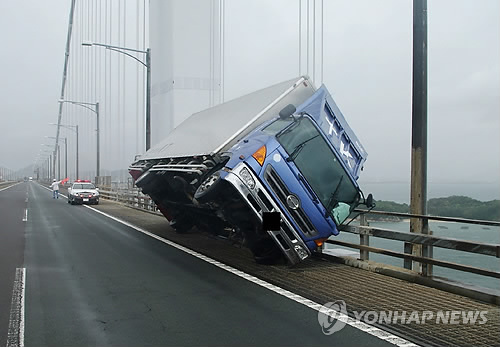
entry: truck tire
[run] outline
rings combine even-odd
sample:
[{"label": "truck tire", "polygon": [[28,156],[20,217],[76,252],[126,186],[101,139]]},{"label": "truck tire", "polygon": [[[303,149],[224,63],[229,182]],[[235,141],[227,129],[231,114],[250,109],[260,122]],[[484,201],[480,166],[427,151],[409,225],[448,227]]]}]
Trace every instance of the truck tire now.
[{"label": "truck tire", "polygon": [[193,222],[188,221],[185,219],[175,219],[169,222],[170,225],[175,232],[180,233],[186,233],[193,228],[194,224]]},{"label": "truck tire", "polygon": [[278,263],[278,262],[283,260],[283,256],[281,251],[275,243],[271,238],[265,238],[256,242],[251,248],[256,263],[266,265],[273,265]]},{"label": "truck tire", "polygon": [[194,195],[194,197],[198,202],[203,203],[208,201],[212,199],[216,196],[216,192],[221,183],[222,179],[221,180],[219,171],[217,171],[204,180],[197,189]]}]

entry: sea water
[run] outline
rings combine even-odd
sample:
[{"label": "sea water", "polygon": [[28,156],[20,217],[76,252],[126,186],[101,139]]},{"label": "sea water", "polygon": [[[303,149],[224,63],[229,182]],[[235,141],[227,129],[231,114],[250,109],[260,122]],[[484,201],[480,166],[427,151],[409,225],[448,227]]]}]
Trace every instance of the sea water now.
[{"label": "sea water", "polygon": [[[500,182],[488,183],[437,183],[429,182],[427,192],[428,199],[455,196],[467,196],[480,201],[500,200]],[[406,182],[360,182],[360,186],[366,196],[371,192],[375,200],[393,201],[400,203],[409,203],[410,195],[410,183]]]},{"label": "sea water", "polygon": [[[434,221],[430,221],[429,226],[434,236],[458,239],[484,243],[500,245],[500,227],[485,226],[479,225]],[[498,258],[490,256],[455,250],[433,247],[433,258],[475,267],[496,271],[500,271],[500,262]],[[437,266],[433,266],[433,275],[468,284],[498,290],[500,291],[500,280],[495,278],[465,272]],[[404,242],[374,237],[370,237],[370,246],[404,253]],[[376,222],[372,221],[369,223],[371,227],[405,232],[409,232],[409,220],[397,222]],[[383,263],[394,266],[403,267],[404,260],[402,259],[374,253],[370,253],[369,258],[370,260]],[[359,235],[345,232],[341,232],[338,236],[331,238],[336,240],[359,244]],[[339,246],[329,244],[326,248],[344,248]],[[355,248],[349,250],[358,252]]]}]

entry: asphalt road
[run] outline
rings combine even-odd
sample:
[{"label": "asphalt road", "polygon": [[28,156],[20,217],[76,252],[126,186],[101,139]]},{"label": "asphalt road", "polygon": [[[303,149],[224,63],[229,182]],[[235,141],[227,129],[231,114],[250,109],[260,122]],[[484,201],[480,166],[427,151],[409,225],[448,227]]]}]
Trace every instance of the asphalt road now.
[{"label": "asphalt road", "polygon": [[27,192],[28,184],[18,184],[5,189],[0,187],[0,344],[3,345],[7,338],[13,287],[13,283],[15,278],[16,269],[23,266],[25,221],[23,222],[25,215]]},{"label": "asphalt road", "polygon": [[[2,313],[0,331],[5,342],[6,326],[5,307],[10,306],[15,268],[24,264],[26,272],[25,319],[24,341],[26,346],[222,346],[226,345],[235,346],[317,346],[389,346],[386,342],[349,326],[330,336],[323,335],[317,319],[318,312],[163,243],[83,206],[70,206],[64,198],[52,199],[51,193],[34,182],[21,184],[0,193],[1,245],[0,289]],[[26,192],[29,196],[27,222],[22,222]]]}]

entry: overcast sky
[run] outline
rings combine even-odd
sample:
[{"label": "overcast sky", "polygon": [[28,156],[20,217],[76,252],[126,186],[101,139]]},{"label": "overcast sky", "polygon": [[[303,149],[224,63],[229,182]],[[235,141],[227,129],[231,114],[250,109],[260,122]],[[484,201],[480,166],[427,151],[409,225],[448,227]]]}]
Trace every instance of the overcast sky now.
[{"label": "overcast sky", "polygon": [[49,143],[43,136],[55,136],[55,127],[47,124],[57,122],[58,102],[60,94],[64,57],[64,50],[67,31],[70,2],[61,0],[40,1],[30,0],[26,1],[0,1],[0,40],[1,44],[0,65],[1,76],[0,89],[0,125],[2,132],[0,139],[0,165],[12,169],[18,169],[32,164],[43,143]]},{"label": "overcast sky", "polygon": [[[428,2],[429,72],[429,180],[441,182],[494,182],[498,185],[500,174],[500,0],[437,0]],[[411,137],[411,0],[367,1],[341,1],[325,0],[325,42],[324,81],[369,154],[363,179],[370,181],[409,181]],[[56,122],[61,84],[70,0],[2,1],[0,5],[0,34],[2,44],[0,97],[1,109],[0,166],[16,169],[32,164],[46,136],[55,136],[55,129],[47,123]],[[289,78],[286,65],[261,52],[266,48],[293,52],[297,50],[296,11],[283,6],[284,1],[226,1],[227,54],[226,61],[226,100],[261,87],[261,75]],[[273,30],[285,31],[296,26],[288,35],[280,36],[280,42],[273,42]],[[245,79],[241,79],[243,66]]]}]

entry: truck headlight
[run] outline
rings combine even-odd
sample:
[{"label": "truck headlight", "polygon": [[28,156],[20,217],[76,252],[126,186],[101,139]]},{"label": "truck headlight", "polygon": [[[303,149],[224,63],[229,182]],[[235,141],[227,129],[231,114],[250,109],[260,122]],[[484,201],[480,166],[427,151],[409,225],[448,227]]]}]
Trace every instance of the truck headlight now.
[{"label": "truck headlight", "polygon": [[308,253],[307,252],[303,247],[299,245],[295,245],[294,248],[297,254],[301,260],[303,260],[308,257]]},{"label": "truck headlight", "polygon": [[240,177],[247,186],[251,189],[253,189],[255,186],[255,182],[252,176],[248,170],[247,168],[243,168],[240,172]]}]

